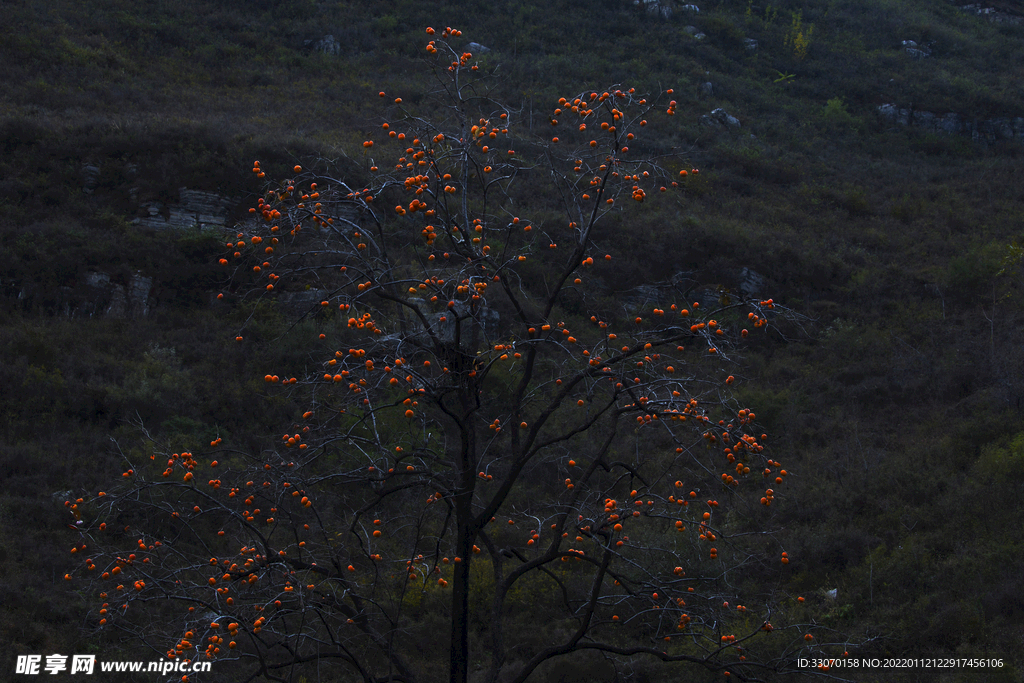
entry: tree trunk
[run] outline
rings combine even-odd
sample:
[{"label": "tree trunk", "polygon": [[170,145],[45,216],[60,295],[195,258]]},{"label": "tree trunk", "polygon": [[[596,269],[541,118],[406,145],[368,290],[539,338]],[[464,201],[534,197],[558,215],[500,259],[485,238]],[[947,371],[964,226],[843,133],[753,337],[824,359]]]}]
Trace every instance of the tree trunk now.
[{"label": "tree trunk", "polygon": [[[470,575],[469,571],[472,554],[472,533],[469,525],[472,521],[463,516],[463,510],[457,510],[458,533],[456,547],[457,557],[454,568],[451,621],[450,683],[466,683],[468,678],[469,585]],[[467,503],[465,512],[467,516],[471,511]]]},{"label": "tree trunk", "polygon": [[[455,511],[457,534],[455,548],[451,620],[450,663],[450,683],[468,683],[469,649],[468,645],[469,615],[470,564],[473,554],[472,548],[476,530],[472,504],[476,481],[475,462],[475,440],[472,428],[463,421],[459,462],[458,487],[453,500]],[[472,403],[466,391],[462,397],[463,414],[467,416],[472,412]]]}]

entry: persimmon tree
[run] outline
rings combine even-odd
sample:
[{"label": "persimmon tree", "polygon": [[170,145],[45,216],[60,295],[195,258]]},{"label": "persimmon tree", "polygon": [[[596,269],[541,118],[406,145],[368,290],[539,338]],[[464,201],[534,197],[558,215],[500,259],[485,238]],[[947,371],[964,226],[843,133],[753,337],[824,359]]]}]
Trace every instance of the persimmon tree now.
[{"label": "persimmon tree", "polygon": [[[435,90],[412,106],[381,92],[384,115],[349,180],[295,167],[289,178],[268,187],[228,242],[223,263],[235,284],[261,300],[294,290],[318,294],[308,315],[319,328],[310,342],[311,370],[300,378],[266,374],[266,390],[304,406],[286,432],[259,453],[243,452],[220,438],[184,452],[157,452],[139,461],[126,452],[126,476],[108,492],[66,503],[76,518],[85,567],[69,579],[95,581],[101,596],[97,625],[120,630],[169,659],[216,658],[214,674],[237,680],[309,680],[467,681],[471,667],[484,669],[483,681],[525,681],[549,660],[586,651],[623,667],[637,659],[700,667],[752,681],[792,667],[795,648],[810,647],[804,629],[771,625],[782,599],[777,582],[789,558],[772,534],[772,505],[788,474],[769,453],[754,412],[730,398],[735,349],[777,315],[772,300],[733,300],[714,309],[680,300],[636,311],[590,282],[614,279],[615,261],[597,241],[598,225],[630,217],[652,200],[685,201],[685,186],[696,172],[671,154],[639,154],[648,120],[676,113],[671,91],[645,96],[626,86],[567,94],[552,107],[550,139],[516,132],[523,115],[489,96],[490,76],[454,45],[460,31],[426,29]],[[249,344],[244,328],[236,339],[241,351]]]}]

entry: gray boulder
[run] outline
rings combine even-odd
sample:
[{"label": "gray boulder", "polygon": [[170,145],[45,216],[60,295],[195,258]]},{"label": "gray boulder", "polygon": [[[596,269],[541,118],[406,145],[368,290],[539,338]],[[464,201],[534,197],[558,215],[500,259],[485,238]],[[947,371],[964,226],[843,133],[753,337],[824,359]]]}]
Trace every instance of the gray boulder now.
[{"label": "gray boulder", "polygon": [[766,282],[766,278],[755,271],[747,267],[743,267],[740,271],[738,279],[738,289],[744,298],[754,298],[761,294],[764,290]]},{"label": "gray boulder", "polygon": [[903,40],[901,44],[902,47],[907,54],[916,59],[922,59],[930,56],[931,50],[929,46],[923,45],[919,45],[916,41],[910,40]]},{"label": "gray boulder", "polygon": [[95,190],[97,186],[100,173],[100,167],[92,164],[87,164],[82,167],[81,171],[83,186],[83,192],[86,194],[92,194]]},{"label": "gray boulder", "polygon": [[342,52],[342,45],[333,35],[329,34],[319,40],[314,42],[312,46],[315,51],[330,55],[340,55]]},{"label": "gray boulder", "polygon": [[740,121],[736,118],[730,115],[727,111],[722,108],[717,108],[708,115],[702,116],[700,120],[702,124],[714,127],[720,126],[732,129],[738,129],[741,125]]},{"label": "gray boulder", "polygon": [[658,15],[665,19],[671,18],[673,9],[667,0],[634,0],[634,6],[643,6],[649,14],[653,14]]}]

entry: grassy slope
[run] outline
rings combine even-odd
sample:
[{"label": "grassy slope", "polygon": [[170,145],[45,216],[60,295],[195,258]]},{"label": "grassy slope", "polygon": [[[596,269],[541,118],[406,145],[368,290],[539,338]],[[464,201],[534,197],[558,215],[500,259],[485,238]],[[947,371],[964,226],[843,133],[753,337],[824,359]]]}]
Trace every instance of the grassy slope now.
[{"label": "grassy slope", "polygon": [[[201,305],[218,285],[210,268],[216,246],[186,237],[139,235],[126,224],[146,200],[174,201],[180,185],[241,196],[255,189],[247,170],[252,157],[279,165],[354,152],[374,120],[377,89],[413,97],[423,86],[416,63],[424,25],[455,25],[493,50],[486,63],[501,66],[503,96],[544,111],[557,96],[594,84],[676,88],[678,127],[650,141],[654,147],[685,146],[704,173],[706,190],[637,218],[620,251],[648,253],[623,267],[618,290],[686,270],[705,283],[734,286],[736,269],[744,265],[768,276],[770,295],[814,319],[800,340],[754,342],[741,395],[775,437],[778,457],[796,472],[778,511],[789,530],[793,592],[808,595],[808,614],[853,634],[879,636],[874,652],[1008,657],[1015,667],[997,674],[1021,680],[1024,604],[1014,583],[1024,571],[1022,401],[1024,394],[1021,275],[995,277],[1007,243],[1020,235],[1024,206],[1018,143],[976,144],[968,140],[889,128],[874,113],[883,101],[976,119],[1024,115],[1020,55],[1024,27],[995,26],[944,3],[883,0],[753,6],[725,1],[664,22],[633,12],[627,3],[449,3],[430,16],[422,3],[352,4],[337,2],[103,3],[26,0],[5,10],[12,28],[0,51],[8,76],[0,102],[2,258],[4,386],[19,388],[3,405],[2,638],[18,652],[83,651],[98,636],[66,626],[90,623],[82,609],[66,610],[59,577],[70,563],[54,545],[65,517],[49,500],[54,491],[94,489],[122,467],[106,436],[131,433],[123,422],[140,409],[157,436],[201,436],[217,428],[240,432],[287,419],[288,407],[268,404],[251,418],[241,406],[262,363],[302,365],[301,352],[277,345],[243,364],[220,345],[232,323]],[[45,295],[28,310],[14,298],[27,282],[45,292],[74,283],[87,267],[123,274],[138,268],[156,276],[162,308],[127,336],[122,322],[53,320]],[[696,121],[721,106],[743,122],[739,133],[713,132]],[[792,45],[794,12],[814,31],[802,60]],[[328,32],[345,47],[337,58],[302,48]],[[80,168],[86,162],[102,167],[96,194],[82,195]],[[898,48],[904,38],[931,44],[932,57],[913,61]],[[709,36],[697,43],[682,30],[691,22]],[[698,95],[705,80],[715,84],[711,99]],[[835,604],[814,591],[839,588]],[[754,53],[742,46],[746,36],[760,42]],[[41,531],[15,534],[33,519]]]}]

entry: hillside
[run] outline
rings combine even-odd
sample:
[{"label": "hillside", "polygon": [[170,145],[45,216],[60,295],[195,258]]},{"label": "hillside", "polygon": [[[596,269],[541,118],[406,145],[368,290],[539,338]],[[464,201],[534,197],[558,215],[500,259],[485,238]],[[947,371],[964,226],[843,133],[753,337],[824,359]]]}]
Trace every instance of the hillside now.
[{"label": "hillside", "polygon": [[[921,0],[861,0],[675,3],[614,0],[533,2],[362,3],[307,0],[150,3],[19,0],[4,7],[9,32],[0,49],[7,73],[0,101],[0,382],[0,510],[0,639],[11,644],[0,667],[24,653],[107,651],[117,647],[98,627],[85,599],[59,579],[72,565],[63,502],[121,476],[121,450],[142,453],[153,438],[178,447],[228,434],[252,449],[294,417],[296,406],[263,391],[263,367],[303,374],[309,361],[297,315],[303,292],[289,291],[256,309],[215,299],[228,282],[217,266],[224,228],[241,219],[263,185],[250,170],[255,158],[275,176],[298,163],[360,183],[362,141],[380,126],[377,91],[396,92],[414,105],[433,84],[422,76],[423,27],[452,25],[489,50],[479,55],[500,96],[541,134],[559,93],[620,84],[648,93],[673,88],[678,106],[672,125],[658,124],[643,151],[654,155],[682,150],[701,174],[683,195],[631,216],[615,247],[616,279],[603,282],[610,300],[669,290],[688,296],[769,295],[802,317],[798,327],[750,339],[737,391],[740,403],[754,407],[776,451],[795,473],[777,511],[792,560],[784,592],[808,599],[792,613],[847,634],[862,656],[1003,658],[1003,669],[944,671],[949,681],[1024,681],[1024,600],[1017,585],[1024,572],[1024,160],[1024,5],[1008,0],[973,6]],[[853,680],[922,680],[923,670],[853,672]],[[251,313],[252,355],[240,355],[227,343]]]}]

